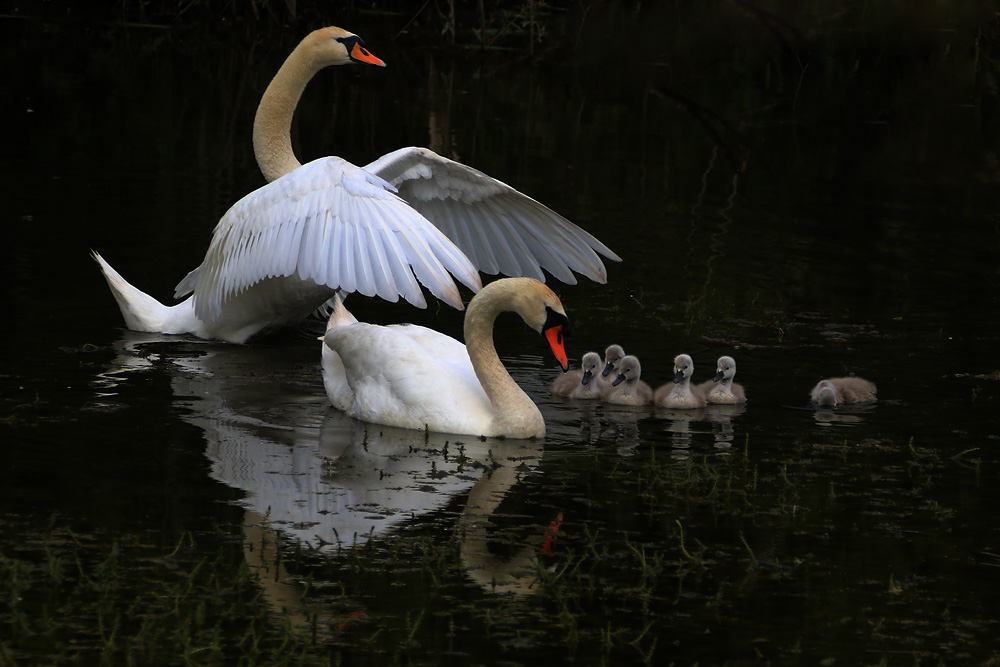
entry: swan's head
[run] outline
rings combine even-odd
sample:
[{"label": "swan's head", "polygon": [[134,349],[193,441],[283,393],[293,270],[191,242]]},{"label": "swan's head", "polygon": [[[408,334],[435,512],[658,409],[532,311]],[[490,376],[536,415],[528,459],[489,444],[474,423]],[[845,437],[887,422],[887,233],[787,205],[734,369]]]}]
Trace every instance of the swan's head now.
[{"label": "swan's head", "polygon": [[631,382],[639,380],[641,375],[641,366],[639,360],[634,355],[624,356],[620,361],[619,373],[615,380],[612,382],[612,386],[616,386],[625,381]]},{"label": "swan's head", "polygon": [[715,382],[719,382],[725,379],[731,379],[735,376],[736,368],[735,360],[731,357],[727,356],[723,356],[718,359],[717,366],[717,372],[713,380]]},{"label": "swan's head", "polygon": [[331,26],[317,30],[309,34],[302,42],[300,46],[307,49],[311,57],[322,63],[322,67],[358,63],[385,67],[385,63],[367,50],[362,39],[358,36],[340,28]]},{"label": "swan's head", "polygon": [[488,284],[470,302],[466,318],[467,327],[471,317],[478,317],[481,312],[493,311],[492,318],[502,311],[513,311],[519,314],[527,325],[544,336],[564,371],[568,370],[568,360],[565,349],[564,337],[568,334],[569,322],[559,297],[541,282],[533,278],[519,277],[501,279]]},{"label": "swan's head", "polygon": [[832,382],[828,380],[823,380],[818,383],[811,392],[811,397],[812,401],[821,406],[836,407],[837,403],[837,396],[836,389]]},{"label": "swan's head", "polygon": [[581,380],[581,384],[586,386],[595,376],[602,363],[601,357],[595,352],[587,352],[582,359],[582,367],[583,374]]},{"label": "swan's head", "polygon": [[606,348],[604,360],[605,364],[604,368],[602,372],[602,376],[607,376],[619,368],[620,361],[625,355],[623,348],[619,345],[613,344]]},{"label": "swan's head", "polygon": [[686,354],[682,354],[675,357],[674,364],[674,383],[678,384],[686,380],[690,379],[693,373],[694,366],[692,358]]}]

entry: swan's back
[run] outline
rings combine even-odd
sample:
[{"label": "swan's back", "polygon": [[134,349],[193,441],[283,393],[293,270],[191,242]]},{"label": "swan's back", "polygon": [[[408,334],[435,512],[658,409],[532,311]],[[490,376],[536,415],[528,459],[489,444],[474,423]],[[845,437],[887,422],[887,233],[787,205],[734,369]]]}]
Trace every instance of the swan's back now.
[{"label": "swan's back", "polygon": [[325,336],[325,347],[336,353],[352,391],[329,396],[333,406],[361,420],[418,429],[434,424],[435,430],[446,432],[464,432],[466,422],[488,420],[490,403],[473,369],[465,346],[455,339],[419,325],[380,326],[358,323],[331,329]]}]

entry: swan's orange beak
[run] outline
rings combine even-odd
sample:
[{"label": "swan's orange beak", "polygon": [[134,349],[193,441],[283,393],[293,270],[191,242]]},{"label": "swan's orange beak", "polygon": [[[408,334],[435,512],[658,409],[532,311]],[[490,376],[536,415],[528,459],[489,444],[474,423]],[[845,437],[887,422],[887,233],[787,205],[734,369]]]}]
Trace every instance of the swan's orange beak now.
[{"label": "swan's orange beak", "polygon": [[544,334],[548,342],[553,353],[561,365],[563,372],[568,371],[568,360],[564,345],[563,327],[561,324],[545,329]]},{"label": "swan's orange beak", "polygon": [[377,66],[384,67],[386,66],[382,60],[372,54],[357,42],[355,42],[351,52],[351,58],[356,61]]}]

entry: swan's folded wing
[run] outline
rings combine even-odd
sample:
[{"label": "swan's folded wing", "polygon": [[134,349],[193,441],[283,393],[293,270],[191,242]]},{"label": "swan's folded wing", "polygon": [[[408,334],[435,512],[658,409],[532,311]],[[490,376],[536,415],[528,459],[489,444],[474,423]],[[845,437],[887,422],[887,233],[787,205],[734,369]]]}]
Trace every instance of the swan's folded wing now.
[{"label": "swan's folded wing", "polygon": [[427,306],[417,281],[442,300],[459,309],[464,305],[449,272],[475,292],[482,286],[476,269],[449,239],[394,193],[390,184],[336,157],[315,160],[242,198],[220,219],[203,263],[176,286],[176,297],[195,292],[197,317],[210,322],[219,316],[226,302],[267,278],[294,276],[329,287],[397,301],[400,296],[418,307]]},{"label": "swan's folded wing", "polygon": [[398,194],[448,236],[472,261],[477,268],[485,273],[532,277],[544,281],[543,268],[563,282],[576,284],[573,270],[599,283],[606,283],[606,270],[599,255],[620,262],[619,257],[593,236],[545,206],[505,184],[476,170],[438,155],[428,149],[411,147],[397,150],[364,167],[368,171],[381,177],[397,188]]},{"label": "swan's folded wing", "polygon": [[362,420],[418,428],[430,423],[438,428],[454,419],[487,419],[490,402],[476,376],[464,344],[439,332],[415,325],[382,326],[358,323],[329,329],[324,338],[324,345],[338,354],[346,382],[354,392],[350,414]]}]

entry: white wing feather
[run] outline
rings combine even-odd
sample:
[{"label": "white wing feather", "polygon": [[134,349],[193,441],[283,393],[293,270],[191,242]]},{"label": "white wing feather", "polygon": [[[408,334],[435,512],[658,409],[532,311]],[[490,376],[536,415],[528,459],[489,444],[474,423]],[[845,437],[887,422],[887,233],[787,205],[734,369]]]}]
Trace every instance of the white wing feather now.
[{"label": "white wing feather", "polygon": [[398,194],[456,244],[480,271],[492,274],[522,275],[544,280],[542,268],[563,282],[575,285],[573,270],[599,283],[606,283],[606,271],[599,254],[614,261],[621,261],[619,257],[593,236],[538,202],[494,178],[423,148],[409,147],[392,152],[365,166],[365,170],[384,179],[397,188]]},{"label": "white wing feather", "polygon": [[393,187],[382,179],[336,157],[326,157],[307,164],[244,197],[225,214],[217,226],[203,263],[177,285],[175,297],[194,292],[196,315],[205,322],[220,318],[225,303],[267,278],[294,276],[336,289],[397,301],[400,296],[420,307],[427,306],[417,280],[440,299],[459,309],[464,305],[449,272],[475,292],[482,287],[476,268],[442,232],[393,192]]}]

